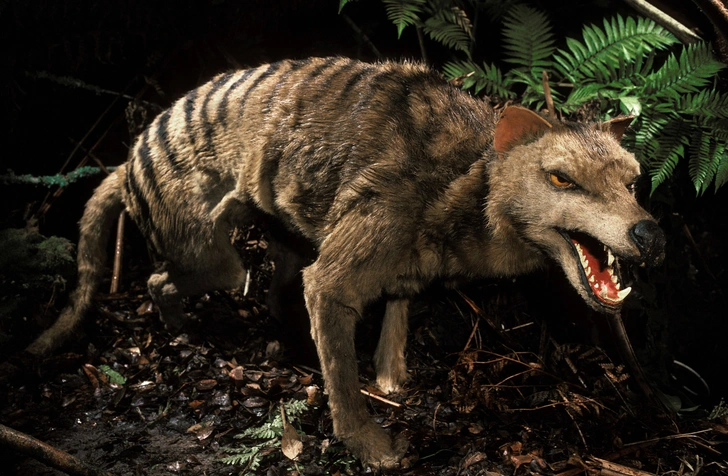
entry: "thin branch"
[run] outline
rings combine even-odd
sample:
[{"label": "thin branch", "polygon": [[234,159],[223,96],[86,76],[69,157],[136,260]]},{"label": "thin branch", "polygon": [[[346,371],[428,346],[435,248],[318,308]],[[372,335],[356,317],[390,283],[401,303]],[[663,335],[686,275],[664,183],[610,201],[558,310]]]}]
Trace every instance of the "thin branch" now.
[{"label": "thin branch", "polygon": [[123,243],[125,219],[126,212],[122,210],[118,218],[117,231],[117,235],[115,245],[115,252],[113,270],[112,279],[110,289],[110,294],[115,294],[119,292],[122,269],[123,249]]},{"label": "thin branch", "polygon": [[548,74],[545,69],[542,72],[542,79],[545,99],[549,114],[550,119],[556,119],[556,115],[554,103],[549,84],[548,78]]},{"label": "thin branch", "polygon": [[725,62],[728,58],[728,8],[726,8],[725,2],[720,0],[692,0],[711,22],[718,36],[716,43],[717,48],[721,56],[721,60]]},{"label": "thin branch", "polygon": [[356,24],[347,14],[343,13],[342,12],[341,16],[347,23],[355,32],[364,43],[367,44],[374,54],[379,60],[383,60],[383,56],[369,38]]},{"label": "thin branch", "polygon": [[645,0],[626,0],[624,1],[636,10],[665,28],[672,33],[683,43],[690,44],[702,41],[702,38],[681,23],[649,3]]},{"label": "thin branch", "polygon": [[415,25],[415,27],[421,52],[421,55],[423,63],[427,64],[429,63],[424,43],[424,37],[422,33],[421,28],[417,25]]},{"label": "thin branch", "polygon": [[628,336],[620,313],[608,316],[608,322],[615,339],[620,355],[631,371],[637,384],[647,398],[661,410],[666,411],[667,409],[665,405],[652,390],[645,373],[636,356]]},{"label": "thin branch", "polygon": [[103,470],[86,464],[77,458],[65,452],[55,448],[31,436],[0,424],[0,444],[8,447],[14,450],[32,457],[52,467],[71,475],[88,476],[112,476],[112,474]]}]

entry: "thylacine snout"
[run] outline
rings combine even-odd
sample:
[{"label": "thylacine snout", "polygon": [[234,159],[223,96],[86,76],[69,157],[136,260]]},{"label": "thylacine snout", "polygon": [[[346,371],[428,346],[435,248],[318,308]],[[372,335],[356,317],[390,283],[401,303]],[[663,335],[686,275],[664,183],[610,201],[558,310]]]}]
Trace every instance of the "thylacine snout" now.
[{"label": "thylacine snout", "polygon": [[664,249],[666,241],[664,233],[660,228],[655,221],[648,219],[643,219],[630,229],[630,236],[640,252],[640,262],[649,266],[655,266],[660,264],[664,258]]}]

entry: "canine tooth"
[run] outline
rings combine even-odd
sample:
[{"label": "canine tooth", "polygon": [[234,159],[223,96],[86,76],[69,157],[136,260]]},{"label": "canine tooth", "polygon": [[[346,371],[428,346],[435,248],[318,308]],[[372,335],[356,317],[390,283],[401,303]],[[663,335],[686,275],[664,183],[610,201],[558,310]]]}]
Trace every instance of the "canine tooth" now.
[{"label": "canine tooth", "polygon": [[608,248],[607,247],[608,265],[609,266],[611,267],[615,260],[615,258],[614,256]]},{"label": "canine tooth", "polygon": [[625,299],[629,294],[631,291],[631,287],[628,287],[618,292],[618,298],[620,301]]}]

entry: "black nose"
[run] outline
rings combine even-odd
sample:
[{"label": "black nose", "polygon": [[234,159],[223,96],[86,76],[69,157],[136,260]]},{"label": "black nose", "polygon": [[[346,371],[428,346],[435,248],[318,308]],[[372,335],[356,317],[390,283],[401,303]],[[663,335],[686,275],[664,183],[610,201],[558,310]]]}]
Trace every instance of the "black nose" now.
[{"label": "black nose", "polygon": [[645,219],[638,222],[630,231],[631,237],[637,246],[641,255],[642,261],[651,266],[658,265],[664,259],[665,235],[658,225],[652,220]]}]

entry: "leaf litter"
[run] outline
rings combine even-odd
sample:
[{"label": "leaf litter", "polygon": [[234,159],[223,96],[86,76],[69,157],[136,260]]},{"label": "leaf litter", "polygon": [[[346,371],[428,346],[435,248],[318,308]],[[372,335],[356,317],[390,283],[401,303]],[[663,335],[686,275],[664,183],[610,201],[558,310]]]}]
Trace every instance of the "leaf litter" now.
[{"label": "leaf litter", "polygon": [[[215,293],[188,300],[187,308],[197,316],[181,335],[170,335],[159,321],[143,285],[145,266],[131,271],[127,293],[98,299],[99,310],[86,328],[88,336],[66,351],[2,379],[6,387],[0,422],[28,433],[115,474],[337,474],[369,474],[333,435],[322,379],[314,361],[298,356],[295,347],[280,336],[290,323],[269,317],[266,299],[273,265],[265,258],[267,244],[258,230],[248,229],[236,240],[252,270],[247,292]],[[372,418],[394,435],[405,436],[411,444],[397,474],[424,475],[605,474],[724,474],[728,470],[727,415],[712,419],[675,417],[657,412],[638,392],[628,371],[600,348],[581,342],[560,344],[544,322],[530,317],[528,300],[517,283],[478,283],[457,293],[440,288],[431,289],[413,304],[407,352],[410,379],[400,394],[382,395],[374,385],[373,356],[381,304],[370,308],[357,333],[361,380]],[[12,474],[60,474],[30,459],[0,452]],[[243,454],[236,466],[223,463],[224,458]]]}]

